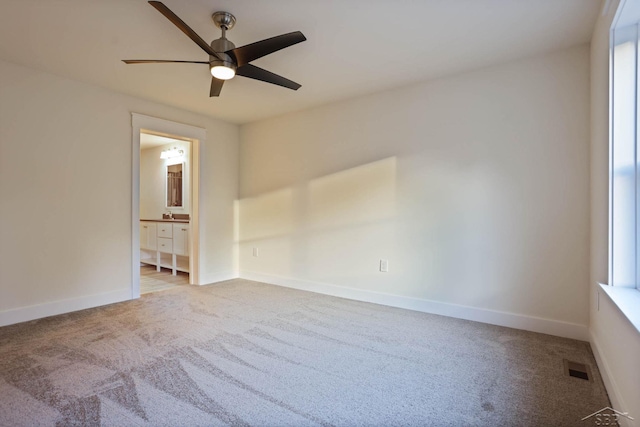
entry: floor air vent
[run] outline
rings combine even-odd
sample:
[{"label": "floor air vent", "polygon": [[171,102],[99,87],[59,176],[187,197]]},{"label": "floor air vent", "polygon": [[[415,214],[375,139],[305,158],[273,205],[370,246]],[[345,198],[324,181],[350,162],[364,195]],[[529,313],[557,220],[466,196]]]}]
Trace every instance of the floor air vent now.
[{"label": "floor air vent", "polygon": [[590,381],[591,377],[590,369],[588,365],[576,362],[570,361],[564,358],[564,367],[565,375],[585,380]]}]

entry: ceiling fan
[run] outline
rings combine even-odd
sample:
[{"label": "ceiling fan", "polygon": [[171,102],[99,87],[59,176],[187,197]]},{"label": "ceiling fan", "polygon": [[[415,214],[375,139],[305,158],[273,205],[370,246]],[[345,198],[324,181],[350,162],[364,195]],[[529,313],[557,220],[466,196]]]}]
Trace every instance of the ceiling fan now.
[{"label": "ceiling fan", "polygon": [[192,63],[209,65],[212,76],[210,91],[210,97],[219,96],[225,80],[230,79],[237,75],[262,81],[294,90],[300,89],[301,85],[295,82],[251,64],[250,62],[282,49],[306,40],[305,36],[299,31],[280,35],[237,48],[233,43],[226,38],[226,31],[232,29],[237,19],[229,12],[216,12],[211,16],[215,24],[222,32],[222,36],[208,44],[166,6],[161,1],[149,1],[150,5],[154,7],[182,31],[202,49],[209,54],[209,61],[157,60],[122,60],[127,64],[160,63]]}]

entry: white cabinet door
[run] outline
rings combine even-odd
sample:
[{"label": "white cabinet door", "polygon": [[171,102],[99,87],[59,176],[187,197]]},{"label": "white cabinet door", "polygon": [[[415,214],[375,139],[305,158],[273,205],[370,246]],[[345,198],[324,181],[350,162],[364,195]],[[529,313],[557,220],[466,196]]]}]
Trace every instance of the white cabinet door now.
[{"label": "white cabinet door", "polygon": [[173,253],[177,255],[189,256],[189,224],[178,223],[180,224],[173,224]]},{"label": "white cabinet door", "polygon": [[141,221],[140,224],[140,245],[141,249],[157,250],[157,224],[153,222]]}]

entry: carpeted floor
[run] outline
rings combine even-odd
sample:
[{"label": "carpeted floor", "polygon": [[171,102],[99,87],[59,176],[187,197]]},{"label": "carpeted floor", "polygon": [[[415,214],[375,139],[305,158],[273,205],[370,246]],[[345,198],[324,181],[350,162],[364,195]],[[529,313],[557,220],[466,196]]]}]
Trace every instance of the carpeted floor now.
[{"label": "carpeted floor", "polygon": [[[581,422],[581,418],[610,405],[588,343],[332,297],[242,280],[235,280],[203,287],[186,286],[146,295],[137,300],[0,328],[0,426],[202,426],[231,425],[279,426],[465,426],[594,425],[592,420]],[[590,365],[593,377],[591,382],[563,375],[563,358]]]}]

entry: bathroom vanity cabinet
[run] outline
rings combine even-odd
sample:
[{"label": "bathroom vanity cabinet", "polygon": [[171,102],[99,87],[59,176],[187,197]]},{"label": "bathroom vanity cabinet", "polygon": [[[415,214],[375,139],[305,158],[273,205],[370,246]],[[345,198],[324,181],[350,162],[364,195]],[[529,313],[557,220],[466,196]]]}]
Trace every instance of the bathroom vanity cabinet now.
[{"label": "bathroom vanity cabinet", "polygon": [[148,220],[140,220],[140,262],[142,263],[156,266],[158,272],[162,268],[167,268],[172,270],[172,274],[176,275],[176,271],[189,272],[189,221],[169,220],[160,221]]}]

